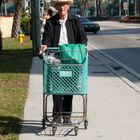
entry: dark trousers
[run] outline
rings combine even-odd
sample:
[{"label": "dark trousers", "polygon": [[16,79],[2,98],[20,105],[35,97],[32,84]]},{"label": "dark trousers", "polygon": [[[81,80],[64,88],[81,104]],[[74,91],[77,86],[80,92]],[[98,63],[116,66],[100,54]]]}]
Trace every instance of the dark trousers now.
[{"label": "dark trousers", "polygon": [[72,103],[73,95],[53,95],[53,116],[57,116],[55,117],[59,116],[63,116],[63,118],[66,116],[71,116],[72,108]]}]

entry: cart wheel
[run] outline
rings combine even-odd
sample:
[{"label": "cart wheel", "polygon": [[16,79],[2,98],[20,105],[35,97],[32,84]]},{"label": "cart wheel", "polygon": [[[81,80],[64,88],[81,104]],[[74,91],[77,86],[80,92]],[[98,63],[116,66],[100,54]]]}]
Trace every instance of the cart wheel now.
[{"label": "cart wheel", "polygon": [[58,127],[54,126],[52,128],[52,135],[54,136],[56,132],[57,128]]},{"label": "cart wheel", "polygon": [[44,131],[45,128],[45,119],[42,119],[42,127]]},{"label": "cart wheel", "polygon": [[88,120],[85,120],[84,123],[84,128],[87,129],[88,124]]},{"label": "cart wheel", "polygon": [[78,126],[75,126],[74,130],[75,132],[75,136],[79,135],[78,134]]}]

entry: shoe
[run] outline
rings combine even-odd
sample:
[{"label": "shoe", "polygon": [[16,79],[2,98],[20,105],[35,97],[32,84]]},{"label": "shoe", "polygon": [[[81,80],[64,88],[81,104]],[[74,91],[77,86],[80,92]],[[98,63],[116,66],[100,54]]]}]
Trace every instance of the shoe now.
[{"label": "shoe", "polygon": [[72,123],[70,119],[71,118],[66,118],[63,120],[63,124],[72,124]]}]

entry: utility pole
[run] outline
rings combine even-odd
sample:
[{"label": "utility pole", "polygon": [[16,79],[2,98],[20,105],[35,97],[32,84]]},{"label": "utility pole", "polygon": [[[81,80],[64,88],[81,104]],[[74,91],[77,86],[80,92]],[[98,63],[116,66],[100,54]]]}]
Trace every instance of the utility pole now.
[{"label": "utility pole", "polygon": [[127,14],[129,17],[129,0],[127,0],[128,9],[127,12],[128,10]]},{"label": "utility pole", "polygon": [[97,0],[95,0],[94,6],[95,8],[95,16],[97,16]]},{"label": "utility pole", "polygon": [[119,0],[119,16],[121,16],[121,0]]},{"label": "utility pole", "polygon": [[39,47],[41,43],[41,39],[40,24],[40,0],[31,0],[31,30],[32,38],[32,42],[33,56],[34,56],[38,55]]}]

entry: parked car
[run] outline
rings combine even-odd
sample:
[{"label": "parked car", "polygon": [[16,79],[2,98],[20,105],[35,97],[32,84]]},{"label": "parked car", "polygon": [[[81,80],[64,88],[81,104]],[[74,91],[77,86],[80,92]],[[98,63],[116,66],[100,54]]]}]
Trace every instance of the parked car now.
[{"label": "parked car", "polygon": [[99,24],[92,21],[85,17],[79,17],[80,21],[81,24],[85,31],[86,32],[93,32],[95,35],[99,30],[100,32],[100,25]]}]

